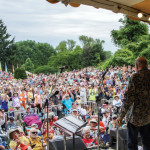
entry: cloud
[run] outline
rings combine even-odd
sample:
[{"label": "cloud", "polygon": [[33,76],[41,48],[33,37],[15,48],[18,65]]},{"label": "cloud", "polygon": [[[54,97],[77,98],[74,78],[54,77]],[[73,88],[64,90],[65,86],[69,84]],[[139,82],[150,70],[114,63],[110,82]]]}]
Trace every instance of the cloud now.
[{"label": "cloud", "polygon": [[96,9],[92,7],[83,5],[78,8],[74,8],[69,6],[67,7],[60,3],[54,5],[42,0],[19,0],[21,1],[15,0],[0,0],[0,10],[1,18],[7,26],[9,33],[13,36],[15,36],[16,41],[25,40],[34,40],[38,42],[48,42],[54,46],[58,45],[60,41],[69,39],[73,39],[77,41],[80,35],[85,35],[90,36],[94,38],[98,38],[105,41],[104,48],[105,48],[114,52],[116,48],[111,42],[110,34],[111,30],[115,29],[119,29],[120,23],[117,21],[123,16],[120,14],[115,14],[109,11],[102,9]]}]

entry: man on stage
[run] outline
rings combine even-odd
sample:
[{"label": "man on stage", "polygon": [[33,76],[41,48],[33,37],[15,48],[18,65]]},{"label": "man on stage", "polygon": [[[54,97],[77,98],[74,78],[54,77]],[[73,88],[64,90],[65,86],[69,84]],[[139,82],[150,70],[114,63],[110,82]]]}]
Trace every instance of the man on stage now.
[{"label": "man on stage", "polygon": [[143,146],[143,150],[150,150],[150,70],[148,70],[148,64],[147,60],[143,57],[139,57],[136,61],[135,64],[135,68],[136,72],[131,78],[128,87],[128,89],[124,95],[123,104],[121,109],[121,113],[119,119],[118,117],[117,122],[121,127],[122,123],[122,120],[125,116],[127,113],[127,118],[128,122],[127,126],[128,138],[127,143],[128,141],[128,150],[138,150],[138,133],[140,133],[142,140]]}]

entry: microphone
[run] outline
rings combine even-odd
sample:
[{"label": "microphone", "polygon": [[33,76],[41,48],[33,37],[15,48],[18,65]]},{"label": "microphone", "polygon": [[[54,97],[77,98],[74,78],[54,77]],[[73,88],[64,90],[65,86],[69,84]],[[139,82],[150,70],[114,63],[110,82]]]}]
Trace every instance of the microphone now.
[{"label": "microphone", "polygon": [[49,97],[51,98],[58,94],[60,92],[57,90]]},{"label": "microphone", "polygon": [[[54,92],[49,98],[51,98],[58,94],[60,92],[58,90]],[[46,105],[47,107],[48,105],[48,100],[47,98],[44,105],[44,109]]]},{"label": "microphone", "polygon": [[103,80],[105,76],[109,69],[107,68],[103,74],[102,77]]}]

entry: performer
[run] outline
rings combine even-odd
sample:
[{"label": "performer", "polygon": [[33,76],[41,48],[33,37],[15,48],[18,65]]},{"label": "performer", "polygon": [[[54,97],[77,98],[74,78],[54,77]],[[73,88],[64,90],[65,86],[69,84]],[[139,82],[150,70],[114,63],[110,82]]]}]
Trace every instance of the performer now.
[{"label": "performer", "polygon": [[138,132],[140,133],[142,140],[143,146],[143,150],[150,150],[150,102],[150,70],[148,70],[148,64],[147,60],[143,57],[140,57],[136,60],[135,65],[136,72],[131,78],[128,87],[128,89],[124,95],[124,97],[123,104],[121,108],[121,114],[119,118],[118,117],[117,122],[120,126],[122,125],[122,121],[125,115],[127,114],[127,118],[128,122],[127,126],[128,138],[127,143],[128,141],[128,150],[138,150]]}]

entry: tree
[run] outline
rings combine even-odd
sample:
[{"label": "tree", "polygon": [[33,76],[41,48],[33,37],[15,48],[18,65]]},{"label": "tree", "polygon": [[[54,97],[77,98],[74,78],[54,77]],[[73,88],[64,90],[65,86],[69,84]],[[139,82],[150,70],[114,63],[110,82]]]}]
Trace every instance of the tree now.
[{"label": "tree", "polygon": [[61,41],[57,47],[55,48],[57,49],[55,49],[57,53],[60,52],[68,51],[67,50],[67,44],[66,43],[68,42],[65,41]]},{"label": "tree", "polygon": [[15,68],[14,77],[17,79],[27,79],[27,76],[25,70],[22,68],[17,68],[16,70]]},{"label": "tree", "polygon": [[106,60],[110,58],[112,56],[112,52],[110,51],[104,51],[106,59]]},{"label": "tree", "polygon": [[148,26],[145,24],[141,22],[137,21],[130,20],[126,15],[124,18],[125,19],[120,19],[119,22],[120,22],[124,25],[120,27],[120,30],[112,30],[111,33],[112,40],[116,46],[122,47],[126,47],[126,45],[132,42],[140,42],[141,36],[150,34],[148,32]]},{"label": "tree", "polygon": [[30,58],[27,58],[24,65],[25,65],[25,69],[30,72],[33,72],[34,68],[34,64],[32,62]]},{"label": "tree", "polygon": [[67,50],[69,51],[73,51],[74,47],[75,49],[76,43],[74,40],[67,40],[66,45],[67,43]]},{"label": "tree", "polygon": [[139,57],[145,57],[147,59],[149,64],[150,64],[150,44],[149,47],[141,52],[139,55]]},{"label": "tree", "polygon": [[148,26],[145,24],[138,21],[136,21],[130,20],[127,16],[123,19],[120,19],[119,22],[120,22],[124,25],[122,26],[121,26],[119,30],[112,30],[111,32],[111,36],[114,43],[115,44],[121,48],[114,54],[114,56],[109,59],[103,64],[104,68],[106,68],[111,65],[116,65],[120,66],[124,64],[129,65],[134,65],[134,63],[137,57],[140,56],[147,56],[147,58],[149,57],[148,48],[149,46],[150,48],[150,36],[148,32]]},{"label": "tree", "polygon": [[79,39],[83,46],[83,48],[86,47],[91,47],[95,42],[93,38],[91,37],[86,36],[82,35],[78,37],[80,38]]},{"label": "tree", "polygon": [[[11,54],[10,46],[13,44],[14,40],[14,38],[12,39],[10,39],[11,35],[7,33],[7,28],[4,24],[2,20],[0,20],[0,63],[1,61],[3,65],[4,63],[5,65],[5,61],[8,65],[9,68],[9,65],[11,66],[11,64],[8,63],[10,62],[10,58],[9,57]],[[3,66],[4,69],[4,65]]]},{"label": "tree", "polygon": [[12,60],[14,63],[15,64],[22,64],[20,65],[24,64],[27,58],[30,58],[32,62],[33,63],[35,68],[37,68],[39,66],[43,65],[47,65],[49,58],[51,55],[56,53],[53,47],[47,43],[36,43],[35,41],[27,40],[29,41],[24,41],[16,42],[13,46],[12,48],[13,50],[14,55],[12,56]]},{"label": "tree", "polygon": [[83,36],[83,35],[79,37],[79,40],[82,42],[83,48],[82,61],[83,59],[82,64],[83,67],[93,66],[97,66],[100,62],[105,60],[106,58],[106,54],[103,48],[103,45],[104,41],[99,39],[94,39],[91,37]]}]

